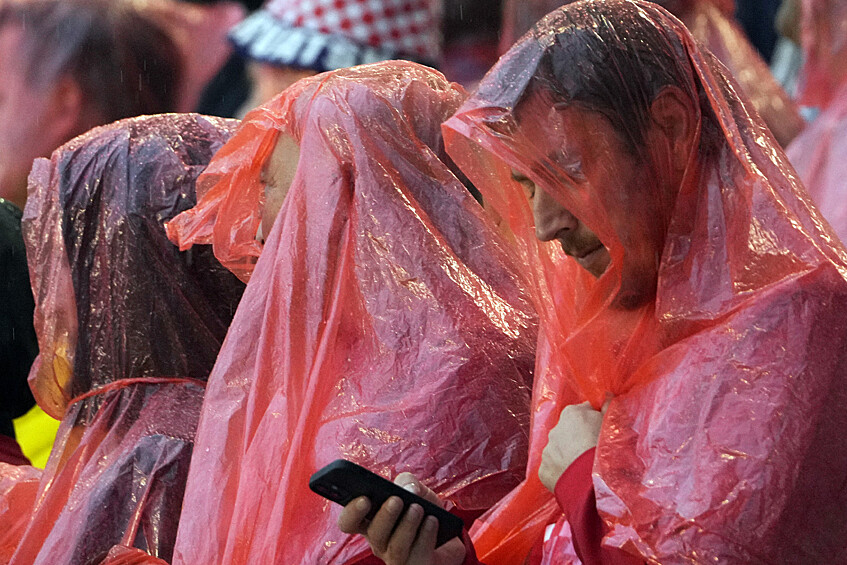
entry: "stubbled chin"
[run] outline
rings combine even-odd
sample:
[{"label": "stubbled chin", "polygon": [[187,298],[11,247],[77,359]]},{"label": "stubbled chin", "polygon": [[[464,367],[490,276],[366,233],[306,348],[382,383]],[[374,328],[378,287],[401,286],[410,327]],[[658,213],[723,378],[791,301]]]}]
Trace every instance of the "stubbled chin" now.
[{"label": "stubbled chin", "polygon": [[594,276],[598,278],[606,271],[610,263],[610,256],[608,250],[602,246],[585,256],[577,259],[576,260],[581,266]]}]

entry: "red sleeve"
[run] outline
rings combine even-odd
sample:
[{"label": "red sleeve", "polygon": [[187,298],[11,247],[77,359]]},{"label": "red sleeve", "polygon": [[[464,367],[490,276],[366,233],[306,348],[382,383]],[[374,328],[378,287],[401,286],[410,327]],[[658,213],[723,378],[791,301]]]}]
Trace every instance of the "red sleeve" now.
[{"label": "red sleeve", "polygon": [[12,465],[30,465],[31,463],[23,453],[20,446],[15,439],[2,434],[0,434],[0,462],[8,463]]},{"label": "red sleeve", "polygon": [[593,483],[591,478],[595,449],[593,448],[584,453],[567,468],[556,484],[555,495],[570,525],[574,547],[579,557],[584,565],[643,565],[644,561],[621,550],[602,546],[601,542],[607,530],[597,511]]}]

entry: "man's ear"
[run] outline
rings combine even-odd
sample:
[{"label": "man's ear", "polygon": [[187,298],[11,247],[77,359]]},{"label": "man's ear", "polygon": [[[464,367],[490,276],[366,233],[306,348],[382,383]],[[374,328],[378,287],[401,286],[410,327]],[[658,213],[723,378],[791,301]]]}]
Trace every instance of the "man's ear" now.
[{"label": "man's ear", "polygon": [[650,108],[651,120],[654,126],[664,134],[668,139],[671,152],[671,164],[676,172],[683,172],[686,168],[697,128],[696,127],[696,112],[691,100],[681,89],[675,86],[666,86],[660,91],[651,104]]},{"label": "man's ear", "polygon": [[68,76],[65,76],[56,81],[52,87],[48,104],[44,117],[44,122],[40,124],[45,140],[50,142],[51,147],[56,148],[88,129],[84,112],[85,105],[83,92],[76,80]]}]

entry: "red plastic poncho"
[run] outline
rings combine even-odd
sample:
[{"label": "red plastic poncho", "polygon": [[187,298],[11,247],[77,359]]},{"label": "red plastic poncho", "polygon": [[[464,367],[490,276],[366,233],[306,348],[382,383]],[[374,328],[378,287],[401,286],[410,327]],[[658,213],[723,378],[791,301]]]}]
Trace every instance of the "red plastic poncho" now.
[{"label": "red plastic poncho", "polygon": [[0,563],[7,564],[18,546],[28,524],[36,498],[42,476],[42,470],[28,465],[11,465],[4,463],[0,463]]},{"label": "red plastic poncho", "polygon": [[[805,124],[795,104],[772,75],[768,66],[747,38],[744,32],[734,19],[735,0],[657,0],[657,4],[661,5],[678,17],[689,29],[694,37],[724,64],[741,87],[780,143],[785,146],[803,129]],[[504,52],[531,26],[549,12],[567,3],[562,0],[512,0],[506,2],[504,10],[504,33],[501,37],[501,47]]]},{"label": "red plastic poncho", "polygon": [[342,456],[388,477],[408,470],[465,510],[481,513],[519,483],[525,470],[537,322],[513,253],[480,207],[446,165],[439,125],[457,109],[465,93],[437,72],[413,63],[395,61],[336,71],[301,81],[246,117],[245,124],[211,164],[212,178],[225,171],[188,221],[207,217],[205,206],[220,206],[215,225],[234,230],[222,239],[224,256],[255,238],[262,186],[259,175],[280,131],[298,140],[301,154],[292,185],[263,250],[209,382],[185,499],[183,520],[179,530],[175,564],[350,563],[368,553],[365,539],[340,533],[335,524],[341,508],[308,491],[308,478],[318,468]]},{"label": "red plastic poncho", "polygon": [[806,61],[801,71],[801,101],[807,105],[819,107],[821,113],[788,148],[787,154],[817,205],[842,239],[847,238],[847,187],[844,182],[847,177],[847,34],[847,2],[840,0],[808,0],[803,3],[802,38]]},{"label": "red plastic poncho", "polygon": [[130,119],[90,131],[55,151],[51,160],[36,160],[30,179],[30,192],[23,222],[36,304],[35,324],[41,350],[30,375],[31,386],[41,407],[62,422],[41,483],[33,517],[11,564],[98,564],[114,544],[131,545],[168,560],[171,556],[204,386],[244,286],[215,260],[209,246],[182,253],[168,241],[162,223],[195,204],[194,182],[215,151],[229,138],[237,122],[193,115],[165,115]]},{"label": "red plastic poncho", "polygon": [[[845,353],[847,330],[845,252],[813,205],[772,136],[720,64],[699,50],[689,32],[664,10],[647,2],[600,1],[576,3],[551,14],[513,48],[483,80],[478,91],[444,126],[447,150],[516,233],[516,243],[536,281],[538,308],[551,365],[538,368],[528,479],[480,522],[472,533],[481,560],[491,565],[519,563],[557,510],[535,477],[547,434],[565,403],[588,398],[598,408],[607,390],[617,395],[606,413],[595,460],[594,481],[598,510],[611,530],[603,543],[639,554],[655,563],[844,563],[847,558],[847,465]],[[606,122],[622,139],[637,140],[651,119],[643,106],[666,84],[676,84],[692,104],[699,129],[681,184],[671,184],[668,145],[638,143],[631,149],[646,168],[644,180],[625,190],[606,190],[611,161],[586,161],[578,178],[562,149],[571,135],[592,136],[565,128],[561,111],[546,103],[551,95],[574,108],[600,108]],[[568,274],[577,267],[555,243],[540,244],[533,237],[533,217],[521,187],[509,178],[509,165],[525,175],[588,226],[610,251],[612,264],[599,279]],[[634,276],[633,259],[654,256],[659,271],[654,302],[626,310],[625,293]],[[640,248],[647,240],[628,239],[631,233],[655,234],[661,248]],[[672,197],[657,189],[678,186]],[[568,562],[550,554],[551,562]]]}]

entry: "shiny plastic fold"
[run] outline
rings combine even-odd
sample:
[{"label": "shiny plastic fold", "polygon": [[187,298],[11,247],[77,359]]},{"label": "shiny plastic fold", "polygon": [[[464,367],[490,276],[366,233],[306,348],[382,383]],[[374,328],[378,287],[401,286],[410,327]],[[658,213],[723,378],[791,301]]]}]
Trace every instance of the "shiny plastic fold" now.
[{"label": "shiny plastic fold", "polygon": [[[845,359],[847,299],[844,249],[814,206],[773,137],[724,67],[702,50],[679,21],[654,4],[615,0],[580,2],[551,13],[509,51],[481,82],[478,90],[444,126],[447,150],[515,234],[515,247],[527,265],[542,326],[527,480],[480,520],[472,533],[481,560],[491,565],[519,564],[559,512],[536,478],[541,451],[563,405],[586,399],[599,408],[607,392],[616,395],[605,417],[593,470],[597,507],[609,530],[603,542],[656,563],[847,563],[847,464]],[[594,232],[609,251],[611,265],[597,280],[588,275],[555,244],[535,241],[532,211],[521,186],[510,178],[510,168],[526,176]],[[670,83],[689,103],[697,129],[680,185],[671,184],[673,155],[665,137],[644,134],[652,124],[646,105]],[[568,147],[592,147],[600,132],[577,129],[566,109],[573,108],[615,134],[629,150],[603,158],[570,154]],[[656,268],[655,299],[637,302],[630,291]],[[623,163],[640,162],[640,173],[625,187],[617,176]],[[566,555],[550,555],[555,539],[548,542],[545,563],[573,563]],[[657,187],[678,186],[670,195]]]},{"label": "shiny plastic fold", "polygon": [[[257,250],[262,251],[210,380],[182,512],[191,518],[180,523],[175,564],[352,563],[369,554],[365,539],[340,533],[335,523],[341,508],[307,490],[310,474],[338,457],[348,458],[388,478],[408,470],[467,512],[481,514],[520,481],[526,465],[530,394],[538,323],[513,251],[446,163],[439,125],[459,107],[465,92],[435,71],[412,63],[395,61],[336,71],[303,80],[247,116],[241,128],[211,163],[207,176],[216,181],[196,207],[169,225],[182,248],[210,237],[219,256],[243,276]],[[287,197],[262,250],[254,240],[262,207],[261,171],[281,132],[300,143],[300,159]]]},{"label": "shiny plastic fold", "polygon": [[0,462],[0,563],[7,564],[19,544],[31,516],[37,495],[42,474],[42,470],[28,465],[12,465]]},{"label": "shiny plastic fold", "polygon": [[35,323],[41,349],[29,379],[41,407],[63,419],[39,489],[31,520],[11,564],[98,564],[115,544],[133,547],[167,560],[171,557],[205,380],[213,364],[244,286],[215,260],[209,246],[182,253],[166,238],[163,222],[195,204],[194,182],[217,148],[227,140],[237,122],[193,115],[166,115],[135,118],[97,128],[59,148],[50,159],[38,159],[30,176],[30,192],[23,220],[36,306]]}]

